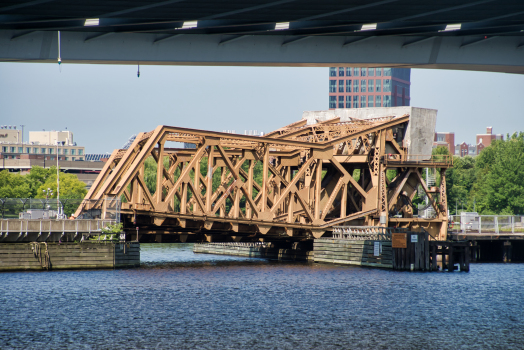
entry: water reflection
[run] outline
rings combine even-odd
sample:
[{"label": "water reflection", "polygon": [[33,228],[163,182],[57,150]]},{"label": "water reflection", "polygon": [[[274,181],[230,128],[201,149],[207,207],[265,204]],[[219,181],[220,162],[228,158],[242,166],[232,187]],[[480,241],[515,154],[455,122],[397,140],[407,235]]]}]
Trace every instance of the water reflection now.
[{"label": "water reflection", "polygon": [[283,349],[420,348],[436,349],[449,348],[523,348],[524,265],[473,264],[470,273],[410,273],[362,268],[300,263],[283,263],[248,258],[193,254],[191,244],[143,244],[141,253],[143,266],[139,269],[1,273],[0,282],[0,349]]}]

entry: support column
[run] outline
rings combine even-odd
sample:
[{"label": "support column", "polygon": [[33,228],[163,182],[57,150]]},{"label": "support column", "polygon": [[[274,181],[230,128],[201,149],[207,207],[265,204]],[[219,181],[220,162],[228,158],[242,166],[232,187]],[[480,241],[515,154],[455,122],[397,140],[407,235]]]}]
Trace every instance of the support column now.
[{"label": "support column", "polygon": [[262,189],[261,206],[261,212],[265,212],[266,211],[267,203],[267,194],[268,188],[267,184],[268,176],[269,151],[269,146],[268,144],[264,147],[263,164]]},{"label": "support column", "polygon": [[213,163],[214,149],[214,145],[210,145],[209,147],[208,154],[208,167],[206,179],[207,180],[206,197],[206,213],[207,213],[211,212],[212,196],[213,191],[212,187],[213,177]]}]

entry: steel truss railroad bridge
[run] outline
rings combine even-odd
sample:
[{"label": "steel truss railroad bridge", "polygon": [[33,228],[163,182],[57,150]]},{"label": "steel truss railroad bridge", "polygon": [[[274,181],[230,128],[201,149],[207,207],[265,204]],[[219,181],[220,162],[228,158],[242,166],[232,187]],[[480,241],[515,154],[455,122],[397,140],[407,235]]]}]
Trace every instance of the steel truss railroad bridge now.
[{"label": "steel truss railroad bridge", "polygon": [[[402,227],[416,230],[424,227],[434,239],[447,239],[446,169],[452,165],[452,157],[413,154],[418,142],[431,153],[435,120],[427,122],[422,117],[399,112],[423,109],[399,107],[372,110],[364,119],[349,115],[351,110],[316,112],[300,120],[261,137],[182,128],[162,125],[151,131],[140,133],[129,148],[114,151],[74,216],[97,209],[103,218],[111,198],[122,198],[121,213],[126,231],[138,234],[171,234],[182,242],[203,240],[212,241],[273,241],[277,240],[300,241],[330,235],[335,225],[354,225]],[[437,214],[431,219],[414,218],[411,202],[420,186]],[[155,191],[149,191],[145,177],[145,162],[150,156],[157,163]],[[440,169],[440,186],[428,188],[421,174],[423,167]],[[195,144],[195,149],[165,147],[167,141]],[[431,139],[415,139],[424,127]],[[262,179],[255,179],[256,169],[262,172]]]}]

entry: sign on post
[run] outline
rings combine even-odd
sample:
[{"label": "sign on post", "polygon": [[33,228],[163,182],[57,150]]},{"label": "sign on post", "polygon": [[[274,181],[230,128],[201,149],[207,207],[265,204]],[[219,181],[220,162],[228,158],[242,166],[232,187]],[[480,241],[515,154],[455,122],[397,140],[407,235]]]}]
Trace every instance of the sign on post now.
[{"label": "sign on post", "polygon": [[407,248],[407,234],[403,233],[392,233],[392,248]]},{"label": "sign on post", "polygon": [[411,243],[417,243],[418,241],[418,235],[416,234],[412,234],[411,237]]}]

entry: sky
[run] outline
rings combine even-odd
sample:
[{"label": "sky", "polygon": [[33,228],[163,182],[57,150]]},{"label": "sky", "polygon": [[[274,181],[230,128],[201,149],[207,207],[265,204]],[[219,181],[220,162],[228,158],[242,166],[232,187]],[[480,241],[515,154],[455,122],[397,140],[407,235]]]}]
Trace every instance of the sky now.
[{"label": "sky", "polygon": [[[328,110],[328,68],[312,68],[159,66],[140,66],[140,78],[137,77],[137,65],[96,65],[62,64],[61,72],[57,64],[17,63],[0,63],[0,125],[24,125],[24,139],[28,140],[28,131],[53,130],[68,130],[73,132],[75,143],[86,148],[86,153],[110,153],[116,148],[121,148],[132,134],[152,130],[160,124],[217,131],[234,130],[239,133],[249,130],[268,132],[300,119],[304,110]],[[474,143],[476,134],[484,134],[487,126],[492,126],[494,133],[506,134],[524,130],[524,114],[521,100],[524,96],[524,75],[479,72],[411,69],[411,106],[438,109],[436,131],[455,132],[455,143]]]}]

